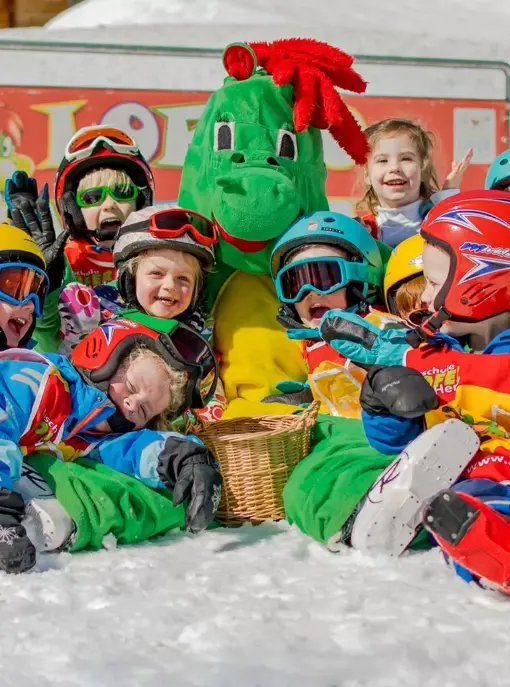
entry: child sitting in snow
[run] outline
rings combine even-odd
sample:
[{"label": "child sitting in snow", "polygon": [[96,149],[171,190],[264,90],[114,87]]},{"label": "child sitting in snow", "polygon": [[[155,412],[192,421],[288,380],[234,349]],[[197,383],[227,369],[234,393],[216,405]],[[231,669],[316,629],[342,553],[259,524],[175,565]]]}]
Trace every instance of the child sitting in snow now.
[{"label": "child sitting in snow", "polygon": [[[186,407],[202,407],[214,389],[217,367],[213,353],[206,341],[194,331],[175,321],[166,321],[157,332],[148,326],[143,315],[133,314],[136,320],[121,318],[98,327],[74,349],[71,361],[56,354],[41,355],[20,349],[5,351],[0,358],[0,437],[2,444],[0,473],[0,569],[10,572],[24,572],[35,564],[35,550],[22,524],[25,509],[22,497],[14,489],[14,482],[20,478],[23,456],[49,447],[59,451],[64,460],[73,460],[82,455],[95,459],[114,469],[137,477],[151,487],[174,489],[174,505],[190,497],[186,522],[189,531],[197,532],[207,526],[218,504],[221,481],[213,457],[198,440],[162,430],[168,423],[168,419],[179,415]],[[206,377],[210,379],[211,389],[204,392],[203,382]]]},{"label": "child sitting in snow", "polygon": [[[365,430],[371,444],[382,451],[395,452],[403,448],[410,454],[409,441],[426,436],[425,427],[441,433],[443,426],[461,421],[467,442],[471,426],[481,438],[480,451],[463,467],[462,440],[452,443],[450,451],[434,449],[435,459],[414,472],[414,479],[404,478],[406,458],[384,475],[368,496],[366,504],[354,524],[353,538],[360,515],[365,532],[364,541],[374,551],[391,550],[396,531],[410,521],[409,512],[402,513],[402,504],[412,498],[420,513],[424,500],[430,499],[424,511],[423,523],[446,553],[463,567],[463,578],[483,578],[507,593],[510,589],[510,498],[508,484],[510,477],[510,361],[509,350],[510,322],[510,211],[507,194],[500,191],[479,191],[462,194],[438,204],[423,222],[422,233],[426,243],[423,253],[423,267],[427,285],[422,297],[425,307],[432,313],[409,338],[395,332],[380,332],[353,314],[337,318],[334,331],[321,323],[318,328],[338,351],[372,367],[362,390]],[[447,470],[450,464],[463,475],[451,490],[440,492],[441,486],[429,478],[435,470]],[[378,543],[378,537],[384,525],[391,534]]]},{"label": "child sitting in snow", "polygon": [[308,371],[308,384],[303,387],[294,383],[283,383],[278,390],[291,392],[284,395],[267,397],[266,402],[274,401],[297,403],[310,399],[310,395],[321,402],[321,412],[346,417],[360,417],[359,395],[365,372],[344,357],[337,354],[329,345],[313,336],[313,331],[326,312],[340,310],[359,312],[382,327],[392,324],[395,319],[369,308],[368,304],[374,301],[382,286],[383,270],[381,254],[377,242],[360,223],[344,215],[329,211],[321,211],[299,219],[277,242],[271,257],[271,271],[279,301],[284,305],[280,312],[289,337],[303,339],[303,353]]},{"label": "child sitting in snow", "polygon": [[441,200],[459,192],[461,181],[474,152],[469,149],[460,163],[453,163],[451,171],[440,191],[432,155],[432,138],[421,126],[407,119],[385,119],[369,126],[365,131],[371,149],[365,171],[365,190],[363,198],[357,205],[362,220],[373,235],[393,248],[405,239],[419,232],[421,223],[430,209]]}]

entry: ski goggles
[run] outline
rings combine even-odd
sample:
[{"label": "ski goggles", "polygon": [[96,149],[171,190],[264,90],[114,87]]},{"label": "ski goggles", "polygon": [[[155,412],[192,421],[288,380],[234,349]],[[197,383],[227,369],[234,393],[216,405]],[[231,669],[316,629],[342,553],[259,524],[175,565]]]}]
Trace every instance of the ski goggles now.
[{"label": "ski goggles", "polygon": [[186,233],[190,234],[197,243],[208,247],[218,243],[218,235],[214,223],[204,216],[193,211],[176,208],[162,210],[157,212],[147,219],[121,227],[117,236],[117,240],[122,236],[128,233],[146,231],[154,238],[167,239],[177,238]]},{"label": "ski goggles", "polygon": [[49,281],[46,273],[42,270],[31,265],[20,263],[4,263],[0,265],[0,300],[4,301],[12,305],[24,305],[30,301],[34,303],[34,312],[37,317],[41,317],[44,299],[49,287]]},{"label": "ski goggles", "polygon": [[284,267],[276,274],[275,284],[278,298],[281,303],[296,303],[301,301],[308,292],[312,291],[325,295],[332,293],[346,286],[352,282],[360,282],[380,286],[381,277],[380,270],[363,263],[350,262],[340,257],[317,257],[304,260],[299,260]]},{"label": "ski goggles", "polygon": [[139,155],[140,153],[137,143],[131,136],[119,129],[112,127],[93,126],[82,129],[73,136],[66,147],[64,155],[65,159],[70,162],[87,158],[91,155],[100,143],[112,150],[120,154],[129,155]]},{"label": "ski goggles", "polygon": [[119,184],[112,187],[106,186],[95,187],[78,191],[76,195],[76,202],[79,207],[86,208],[101,205],[105,200],[108,195],[117,202],[122,203],[134,201],[138,198],[140,192],[138,187],[134,184]]},{"label": "ski goggles", "polygon": [[202,408],[209,402],[215,391],[219,375],[218,363],[215,354],[207,341],[197,332],[186,325],[176,322],[176,325],[171,332],[159,335],[158,340],[159,345],[163,346],[165,358],[177,369],[186,371],[190,378],[188,385],[186,397],[186,406],[190,408]]}]

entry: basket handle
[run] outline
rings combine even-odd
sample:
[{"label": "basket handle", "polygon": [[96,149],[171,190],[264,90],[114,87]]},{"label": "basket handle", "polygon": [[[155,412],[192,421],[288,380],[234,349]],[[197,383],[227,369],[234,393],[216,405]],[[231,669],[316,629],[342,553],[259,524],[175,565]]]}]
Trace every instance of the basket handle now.
[{"label": "basket handle", "polygon": [[321,405],[319,401],[315,400],[310,404],[300,413],[294,413],[299,417],[303,419],[306,424],[310,421],[313,422],[315,421],[319,411]]}]

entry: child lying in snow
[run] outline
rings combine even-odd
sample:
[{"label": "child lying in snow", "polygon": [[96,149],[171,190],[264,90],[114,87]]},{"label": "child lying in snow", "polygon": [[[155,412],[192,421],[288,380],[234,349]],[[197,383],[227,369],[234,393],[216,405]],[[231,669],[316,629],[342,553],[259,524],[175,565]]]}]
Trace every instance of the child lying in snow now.
[{"label": "child lying in snow", "polygon": [[[174,504],[181,503],[187,496],[191,497],[186,519],[187,529],[195,533],[204,529],[211,520],[218,505],[221,481],[214,458],[199,440],[163,430],[171,419],[188,407],[202,407],[214,389],[218,369],[212,351],[201,335],[174,321],[168,321],[156,331],[148,326],[153,318],[138,314],[138,321],[123,318],[106,323],[84,338],[74,351],[71,360],[55,354],[43,355],[19,349],[2,352],[0,363],[0,569],[10,572],[23,572],[35,565],[35,549],[22,524],[24,513],[23,499],[14,489],[13,482],[19,479],[24,455],[52,447],[60,452],[65,461],[85,455],[123,473],[135,476],[151,487],[159,488],[168,487],[174,491]],[[208,392],[200,391],[205,378],[213,378]]]}]

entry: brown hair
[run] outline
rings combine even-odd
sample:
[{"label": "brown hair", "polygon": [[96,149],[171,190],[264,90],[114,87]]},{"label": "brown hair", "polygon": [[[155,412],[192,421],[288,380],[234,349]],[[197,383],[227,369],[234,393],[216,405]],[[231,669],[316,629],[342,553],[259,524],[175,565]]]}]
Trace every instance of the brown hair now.
[{"label": "brown hair", "polygon": [[152,253],[156,253],[162,250],[172,250],[178,253],[182,253],[183,259],[193,270],[195,281],[193,289],[192,301],[192,305],[195,306],[203,286],[205,277],[206,270],[198,258],[193,255],[182,250],[163,246],[156,246],[156,247],[142,251],[127,261],[127,268],[128,272],[136,282],[136,275],[140,264],[143,259]]},{"label": "brown hair", "polygon": [[407,281],[399,286],[395,294],[394,300],[397,313],[403,320],[414,310],[420,309],[422,301],[421,298],[426,285],[426,279],[422,274]]},{"label": "brown hair", "polygon": [[[380,139],[404,134],[408,135],[415,145],[421,162],[421,175],[420,198],[425,201],[429,200],[432,194],[439,190],[438,175],[432,158],[433,140],[433,134],[427,131],[418,124],[409,120],[401,118],[388,118],[375,123],[364,129],[371,149],[371,151]],[[371,184],[365,182],[365,191],[363,197],[356,205],[356,209],[361,212],[368,210],[372,214],[376,214],[376,207],[380,202]],[[364,167],[365,176],[368,168]]]}]

